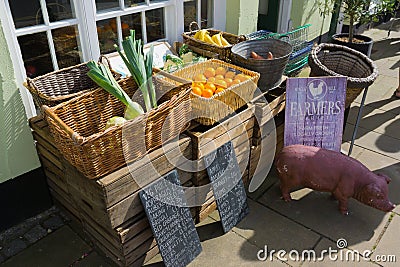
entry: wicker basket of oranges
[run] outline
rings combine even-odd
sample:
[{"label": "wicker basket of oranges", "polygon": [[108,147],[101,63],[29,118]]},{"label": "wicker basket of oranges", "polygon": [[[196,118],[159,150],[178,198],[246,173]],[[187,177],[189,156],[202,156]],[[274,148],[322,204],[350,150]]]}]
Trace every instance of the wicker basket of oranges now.
[{"label": "wicker basket of oranges", "polygon": [[[178,70],[170,74],[181,78],[192,81],[192,86],[191,99],[194,119],[201,124],[206,125],[212,125],[231,114],[236,110],[248,103],[253,97],[260,76],[258,72],[254,72],[216,59],[212,59],[207,61],[194,64]],[[170,83],[174,81],[169,79]]]}]

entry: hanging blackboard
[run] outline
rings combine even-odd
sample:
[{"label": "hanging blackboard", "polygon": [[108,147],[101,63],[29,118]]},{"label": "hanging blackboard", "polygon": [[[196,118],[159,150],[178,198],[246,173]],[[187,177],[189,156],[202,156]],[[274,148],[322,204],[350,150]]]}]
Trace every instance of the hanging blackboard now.
[{"label": "hanging blackboard", "polygon": [[[168,186],[169,182],[180,185],[176,169],[151,184],[142,190],[139,194],[152,230],[155,237],[162,257],[164,262],[165,266],[186,266],[201,253],[202,249],[199,237],[196,230],[189,208],[185,206],[186,202],[183,190],[179,188],[172,189]],[[170,198],[174,198],[173,202],[179,201],[183,205],[181,207],[170,205],[153,198],[156,194],[166,200]]]},{"label": "hanging blackboard", "polygon": [[347,82],[346,77],[312,77],[308,78],[291,78],[287,80],[286,93],[286,100],[285,123],[284,144],[285,146],[297,144],[320,147],[331,150],[340,151],[342,140],[343,125]]},{"label": "hanging blackboard", "polygon": [[247,203],[247,197],[243,182],[241,178],[241,174],[231,140],[220,147],[215,151],[205,156],[204,160],[207,167],[207,172],[212,183],[212,188],[216,201],[224,232],[228,232],[235,226],[248,214],[249,210]]}]

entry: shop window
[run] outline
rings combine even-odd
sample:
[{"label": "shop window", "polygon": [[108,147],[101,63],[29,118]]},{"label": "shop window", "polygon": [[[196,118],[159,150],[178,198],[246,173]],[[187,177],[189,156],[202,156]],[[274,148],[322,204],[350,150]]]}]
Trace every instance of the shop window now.
[{"label": "shop window", "polygon": [[78,43],[78,31],[77,26],[69,26],[61,28],[53,30],[52,29],[52,33],[55,50],[56,55],[58,62],[58,67],[63,68],[78,64],[81,62],[82,55],[79,50]]},{"label": "shop window", "polygon": [[141,17],[141,13],[137,13],[128,15],[121,17],[121,24],[122,34],[123,38],[124,38],[130,35],[130,29],[135,30],[135,35],[137,39],[142,39],[142,28]]},{"label": "shop window", "polygon": [[184,29],[186,32],[189,31],[189,26],[192,21],[197,22],[201,28],[208,28],[212,27],[213,19],[213,7],[214,3],[213,0],[185,0],[184,5]]},{"label": "shop window", "polygon": [[163,39],[165,38],[164,17],[164,9],[162,8],[158,8],[160,9],[157,9],[145,12],[146,20],[146,22],[147,42],[150,42],[158,40]]},{"label": "shop window", "polygon": [[117,20],[114,18],[110,19],[104,20],[97,22],[97,30],[99,41],[100,50],[101,54],[105,54],[110,53],[115,51],[114,44],[118,44],[117,25]]}]

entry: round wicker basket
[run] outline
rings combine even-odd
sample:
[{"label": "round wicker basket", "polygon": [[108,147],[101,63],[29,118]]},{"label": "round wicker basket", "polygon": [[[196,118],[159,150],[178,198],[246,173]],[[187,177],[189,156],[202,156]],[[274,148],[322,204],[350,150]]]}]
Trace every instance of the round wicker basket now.
[{"label": "round wicker basket", "polygon": [[[261,40],[251,40],[242,42],[233,46],[232,49],[232,62],[241,66],[260,73],[260,78],[258,85],[261,90],[267,90],[272,88],[279,84],[289,59],[289,57],[292,51],[292,45],[283,41],[275,39],[265,39]],[[267,53],[270,52],[273,54],[274,58],[270,60],[266,59],[255,59],[251,58],[251,51],[266,57]]]},{"label": "round wicker basket", "polygon": [[378,75],[378,70],[374,62],[364,54],[355,50],[341,45],[323,43],[317,46],[314,46],[309,57],[308,62],[311,69],[310,76],[347,76],[346,109],[362,91],[365,88],[371,85],[376,79]]}]

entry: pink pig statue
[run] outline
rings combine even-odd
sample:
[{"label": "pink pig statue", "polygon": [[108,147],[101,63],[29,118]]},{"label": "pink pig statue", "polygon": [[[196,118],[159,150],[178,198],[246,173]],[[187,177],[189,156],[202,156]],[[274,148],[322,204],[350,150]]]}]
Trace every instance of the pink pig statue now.
[{"label": "pink pig statue", "polygon": [[292,145],[283,148],[275,162],[281,183],[280,186],[283,199],[286,201],[291,201],[290,191],[297,187],[307,187],[318,191],[331,192],[334,198],[339,201],[339,209],[342,214],[348,215],[348,199],[351,197],[365,204],[388,213],[396,206],[388,200],[388,185],[391,179],[383,174],[376,174],[372,172],[360,162],[352,158],[337,152],[316,147],[300,145]]}]

